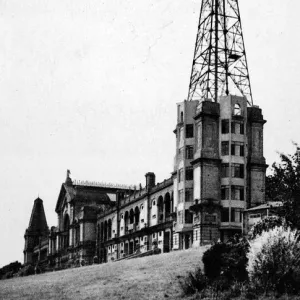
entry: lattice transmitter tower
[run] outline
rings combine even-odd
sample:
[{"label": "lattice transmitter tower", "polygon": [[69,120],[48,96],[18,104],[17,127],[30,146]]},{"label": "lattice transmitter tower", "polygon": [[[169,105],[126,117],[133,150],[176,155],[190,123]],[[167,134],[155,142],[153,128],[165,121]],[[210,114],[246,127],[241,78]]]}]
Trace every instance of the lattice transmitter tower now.
[{"label": "lattice transmitter tower", "polygon": [[199,100],[209,98],[217,103],[220,96],[232,94],[247,97],[248,105],[253,106],[252,95],[242,29],[238,0],[202,0],[197,36],[189,88],[188,100]]}]

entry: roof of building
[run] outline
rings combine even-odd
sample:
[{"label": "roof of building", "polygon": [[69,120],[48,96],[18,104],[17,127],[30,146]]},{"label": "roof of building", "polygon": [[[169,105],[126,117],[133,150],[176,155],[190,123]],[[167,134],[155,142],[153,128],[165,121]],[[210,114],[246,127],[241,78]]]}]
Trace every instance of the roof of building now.
[{"label": "roof of building", "polygon": [[283,206],[283,203],[279,201],[274,201],[270,202],[254,207],[251,208],[244,211],[253,211],[267,209],[281,207]]},{"label": "roof of building", "polygon": [[112,204],[111,198],[107,195],[106,191],[99,187],[85,186],[76,186],[63,183],[60,192],[57,202],[55,212],[59,211],[64,204],[66,200],[66,195],[68,195],[68,202],[73,200],[80,203],[84,205],[89,203],[93,205],[93,204],[97,205],[108,204],[108,205]]},{"label": "roof of building", "polygon": [[38,198],[34,200],[34,203],[27,231],[32,232],[43,234],[48,232],[48,227],[47,223],[44,209],[43,204],[43,200],[38,197]]}]

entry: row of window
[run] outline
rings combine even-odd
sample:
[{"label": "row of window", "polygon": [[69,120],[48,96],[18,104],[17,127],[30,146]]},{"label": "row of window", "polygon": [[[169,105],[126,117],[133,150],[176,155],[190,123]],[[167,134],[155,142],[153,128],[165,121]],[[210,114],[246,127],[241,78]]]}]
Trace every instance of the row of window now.
[{"label": "row of window", "polygon": [[231,214],[229,214],[230,210],[229,208],[222,208],[221,215],[221,222],[242,222],[242,210],[238,208],[231,208]]},{"label": "row of window", "polygon": [[[232,185],[231,188],[231,200],[238,200],[243,201],[244,199],[244,187],[242,186]],[[222,186],[221,189],[221,200],[229,200],[230,198],[229,196],[230,186]]]},{"label": "row of window", "polygon": [[[240,142],[232,142],[231,145],[231,155],[238,156],[243,156],[245,155],[244,150],[244,144]],[[222,156],[229,155],[229,141],[223,141],[221,144],[221,152]]]},{"label": "row of window", "polygon": [[[232,177],[233,178],[244,178],[244,164],[231,163],[231,165],[228,163],[224,163],[221,167],[221,177],[224,178]],[[189,181],[194,179],[193,178],[193,167],[186,167],[185,170],[185,180]],[[182,182],[184,179],[184,170],[185,169],[181,168],[178,173],[178,182]]]},{"label": "row of window", "polygon": [[221,177],[223,178],[227,178],[231,176],[233,178],[244,178],[244,164],[239,164],[233,163],[230,165],[227,163],[221,165]]},{"label": "row of window", "polygon": [[[228,134],[230,131],[230,126],[231,128],[231,133],[238,134],[244,134],[244,122],[239,120],[232,120],[231,123],[229,119],[223,119],[221,123],[221,130],[222,134]],[[185,137],[188,138],[193,138],[194,136],[194,124],[186,124],[185,127]]]},{"label": "row of window", "polygon": [[[240,142],[232,142],[231,145],[231,153],[229,153],[229,141],[222,141],[221,146],[221,152],[222,156],[228,155],[230,154],[236,156],[242,156],[242,158],[245,154],[244,147],[244,143]],[[185,159],[193,159],[194,151],[194,147],[191,145],[189,145],[185,147]],[[183,158],[184,156],[184,149],[183,147],[178,150],[178,156],[179,158]]]},{"label": "row of window", "polygon": [[238,120],[231,121],[231,125],[230,122],[228,119],[223,119],[221,125],[221,133],[224,134],[228,134],[229,132],[230,126],[231,128],[231,133],[238,134],[244,134],[244,122],[242,121],[236,121]]}]

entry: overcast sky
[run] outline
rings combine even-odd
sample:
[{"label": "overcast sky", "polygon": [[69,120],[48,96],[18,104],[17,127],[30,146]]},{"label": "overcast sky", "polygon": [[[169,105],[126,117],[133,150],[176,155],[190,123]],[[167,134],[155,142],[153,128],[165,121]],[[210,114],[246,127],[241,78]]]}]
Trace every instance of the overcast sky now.
[{"label": "overcast sky", "polygon": [[[176,103],[184,100],[187,96],[201,0],[97,0],[17,0],[0,0],[0,7],[0,167],[1,198],[0,203],[0,267],[16,259],[23,263],[24,233],[28,225],[34,199],[39,195],[43,200],[49,227],[56,224],[57,219],[54,210],[61,184],[65,179],[67,169],[71,169],[71,177],[76,179],[135,184],[144,183],[144,173],[154,171],[159,182],[168,177],[173,169],[173,159],[175,152],[175,137],[173,131],[176,121]],[[276,151],[293,152],[292,140],[300,142],[299,131],[300,126],[299,109],[300,65],[299,20],[300,2],[296,0],[239,0],[254,102],[262,108],[266,120],[264,146],[267,163],[271,164],[277,157]]]}]

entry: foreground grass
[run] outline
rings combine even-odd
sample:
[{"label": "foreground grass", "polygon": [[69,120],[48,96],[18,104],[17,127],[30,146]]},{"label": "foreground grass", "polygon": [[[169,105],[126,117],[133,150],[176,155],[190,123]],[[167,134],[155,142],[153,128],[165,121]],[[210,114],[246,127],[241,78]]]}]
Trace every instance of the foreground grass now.
[{"label": "foreground grass", "polygon": [[147,300],[154,299],[182,299],[181,290],[179,284],[180,277],[184,277],[187,271],[191,271],[201,264],[201,260],[203,253],[208,247],[180,251],[129,260],[125,260],[117,262],[98,265],[89,266],[37,275],[0,281],[0,299],[79,299],[143,299]]}]

